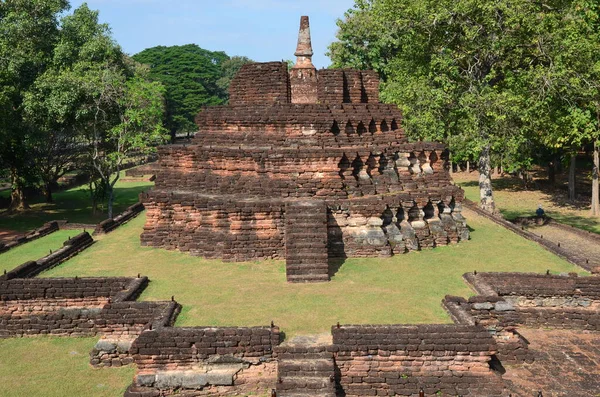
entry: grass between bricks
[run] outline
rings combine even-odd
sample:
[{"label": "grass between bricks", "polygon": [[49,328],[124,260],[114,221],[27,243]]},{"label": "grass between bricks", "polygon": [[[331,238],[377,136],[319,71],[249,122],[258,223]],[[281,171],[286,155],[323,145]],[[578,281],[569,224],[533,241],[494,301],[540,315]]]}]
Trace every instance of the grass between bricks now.
[{"label": "grass between bricks", "polygon": [[22,264],[28,261],[33,261],[41,258],[49,254],[50,250],[55,251],[62,247],[64,242],[70,237],[73,237],[81,233],[84,230],[59,230],[48,235],[33,241],[23,244],[4,253],[0,254],[0,274],[5,270],[9,271]]},{"label": "grass between bricks", "polygon": [[[43,197],[38,197],[30,202],[31,209],[9,214],[5,211],[0,211],[0,228],[25,232],[40,227],[43,223],[53,220],[67,220],[72,223],[96,224],[107,218],[106,211],[99,211],[96,215],[92,215],[91,200],[87,186],[84,185],[53,194],[54,203],[48,204],[43,201]],[[125,182],[119,181],[115,186],[115,197],[114,214],[116,215],[138,201],[139,194],[153,186],[152,182],[143,181],[137,182]],[[6,191],[1,193],[7,196],[10,192]]]},{"label": "grass between bricks", "polygon": [[0,396],[7,397],[40,396],[49,397],[81,396],[110,397],[122,395],[127,387],[132,381],[135,370],[133,366],[119,368],[101,369],[92,369],[89,364],[89,353],[99,338],[70,338],[37,337],[27,338],[0,339]]},{"label": "grass between bricks", "polygon": [[288,284],[285,280],[285,261],[269,261],[238,263],[227,263],[217,260],[206,260],[183,253],[140,246],[139,238],[145,219],[143,214],[109,235],[102,236],[94,246],[60,266],[42,274],[42,277],[134,276],[140,273],[149,277],[151,283],[140,299],[145,300],[168,300],[173,295],[184,307],[176,326],[266,326],[273,320],[288,336],[295,335],[327,332],[337,322],[344,324],[447,323],[451,320],[441,306],[441,301],[446,294],[465,296],[473,294],[461,277],[463,273],[474,270],[483,271],[560,272],[582,271],[534,244],[468,210],[464,212],[472,229],[472,240],[457,245],[387,258],[347,259],[330,283],[308,284]]}]

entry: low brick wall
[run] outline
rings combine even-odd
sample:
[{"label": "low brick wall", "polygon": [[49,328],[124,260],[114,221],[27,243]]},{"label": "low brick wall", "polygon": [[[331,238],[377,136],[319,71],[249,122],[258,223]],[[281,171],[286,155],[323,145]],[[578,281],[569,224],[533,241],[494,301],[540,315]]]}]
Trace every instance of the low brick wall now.
[{"label": "low brick wall", "polygon": [[500,377],[491,370],[489,363],[497,349],[495,341],[483,327],[477,326],[447,325],[415,325],[345,326],[332,327],[335,363],[339,369],[339,382],[346,396],[389,395],[417,395],[421,386],[428,395],[439,393],[446,395],[468,394],[492,396],[500,395],[503,389]]},{"label": "low brick wall", "polygon": [[[134,382],[126,392],[125,396],[137,396],[160,395],[162,391],[181,388],[188,389],[203,390],[202,395],[227,395],[256,387],[275,386],[275,373],[272,361],[274,348],[281,342],[281,335],[278,327],[197,327],[187,328],[157,327],[143,332],[133,343],[129,351],[138,370]],[[271,375],[263,376],[261,371],[268,371]]]},{"label": "low brick wall", "polygon": [[2,253],[19,246],[45,236],[59,230],[59,226],[57,222],[46,222],[43,226],[28,233],[23,236],[14,239],[8,242],[0,242],[0,253]]},{"label": "low brick wall", "polygon": [[144,205],[140,202],[139,202],[129,207],[124,211],[115,217],[107,219],[98,224],[94,230],[93,235],[99,235],[108,233],[114,230],[120,226],[126,223],[130,220],[138,216],[144,209]]},{"label": "low brick wall", "polygon": [[62,263],[92,245],[94,241],[87,231],[80,234],[64,242],[62,247],[58,250],[38,260],[26,262],[14,269],[0,276],[0,280],[8,280],[16,278],[29,278],[35,276],[43,271],[50,269]]},{"label": "low brick wall", "polygon": [[546,328],[579,329],[590,331],[600,331],[600,277],[579,277],[575,275],[564,276],[518,273],[468,273],[463,276],[480,295],[467,299],[449,296],[444,299],[443,304],[455,322],[461,324],[480,325],[486,328],[494,337],[498,343],[499,357],[503,363],[514,363],[531,362],[533,358],[527,348],[528,342],[517,333],[520,326]]},{"label": "low brick wall", "polygon": [[190,367],[199,362],[217,355],[221,356],[225,355],[257,361],[260,357],[267,358],[272,357],[274,347],[280,343],[280,332],[278,327],[255,327],[251,328],[235,327],[206,327],[181,328],[175,327],[149,330],[142,333],[132,345],[131,352],[140,371],[175,368]]},{"label": "low brick wall", "polygon": [[19,279],[0,281],[0,337],[39,335],[51,334],[60,336],[109,335],[114,338],[137,335],[152,324],[163,325],[170,325],[177,305],[175,302],[138,302],[132,301],[148,283],[147,278],[78,278],[74,279]]}]

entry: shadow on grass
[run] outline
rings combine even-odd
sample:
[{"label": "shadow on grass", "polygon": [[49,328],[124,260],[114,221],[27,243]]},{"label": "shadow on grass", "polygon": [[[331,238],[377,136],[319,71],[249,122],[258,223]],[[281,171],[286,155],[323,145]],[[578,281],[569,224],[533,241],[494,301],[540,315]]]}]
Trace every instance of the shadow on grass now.
[{"label": "shadow on grass", "polygon": [[346,257],[342,257],[340,258],[330,258],[328,259],[329,269],[329,273],[330,277],[334,277],[340,269],[345,262],[347,258]]},{"label": "shadow on grass", "polygon": [[[89,193],[85,187],[81,187],[58,193],[54,196],[55,202],[50,204],[44,202],[32,203],[31,209],[10,213],[6,211],[0,212],[0,228],[18,231],[26,231],[34,229],[51,220],[67,220],[71,223],[96,224],[107,218],[106,209],[92,215],[92,207]],[[137,202],[141,192],[146,191],[152,187],[147,185],[129,186],[125,185],[115,186],[115,200],[113,213],[116,215]]]}]

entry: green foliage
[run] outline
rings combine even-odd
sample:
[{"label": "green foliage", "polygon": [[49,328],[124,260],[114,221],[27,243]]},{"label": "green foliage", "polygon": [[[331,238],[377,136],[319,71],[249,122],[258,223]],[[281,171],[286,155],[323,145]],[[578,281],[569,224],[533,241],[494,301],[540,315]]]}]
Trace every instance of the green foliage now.
[{"label": "green foliage", "polygon": [[553,148],[576,147],[597,137],[598,125],[596,118],[599,89],[600,30],[598,26],[599,3],[589,0],[551,1],[547,4],[522,0],[506,0],[491,2],[481,0],[435,1],[377,0],[357,0],[355,8],[347,12],[344,20],[339,21],[338,41],[329,46],[334,67],[351,67],[373,69],[379,72],[383,80],[381,96],[384,101],[398,104],[405,113],[405,127],[410,137],[439,140],[450,144],[454,159],[465,160],[477,157],[483,147],[490,146],[495,163],[503,162],[507,169],[522,169],[530,166],[540,146]]},{"label": "green foliage", "polygon": [[147,49],[133,56],[136,61],[148,65],[150,69],[150,77],[163,83],[166,88],[167,118],[166,126],[172,133],[179,132],[189,132],[197,130],[194,121],[197,114],[203,106],[224,104],[227,100],[229,83],[243,64],[251,62],[247,57],[230,57],[223,52],[212,52],[201,48],[193,43],[188,45],[166,47],[160,46]]},{"label": "green foliage", "polygon": [[[64,0],[7,0],[0,3],[0,63],[0,143],[0,167],[10,168],[14,198],[23,199],[23,189],[35,179],[32,169],[31,151],[36,145],[36,131],[23,121],[23,97],[39,75],[44,71],[52,56],[52,50],[59,36],[58,14],[68,9],[68,2]],[[18,201],[15,205],[22,205]]]}]

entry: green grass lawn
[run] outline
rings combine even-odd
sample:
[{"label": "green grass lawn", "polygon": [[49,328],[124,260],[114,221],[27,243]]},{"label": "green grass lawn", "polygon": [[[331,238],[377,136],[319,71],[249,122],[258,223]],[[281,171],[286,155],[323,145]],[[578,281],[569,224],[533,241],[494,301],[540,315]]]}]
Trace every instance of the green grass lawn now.
[{"label": "green grass lawn", "polygon": [[[511,177],[502,177],[493,180],[494,196],[497,206],[505,218],[512,219],[522,216],[534,216],[539,204],[542,205],[548,215],[560,222],[579,228],[600,234],[600,218],[593,218],[589,216],[589,209],[583,209],[575,207],[563,202],[559,202],[549,194],[539,190],[523,190],[520,181]],[[475,202],[479,202],[479,191],[478,182],[474,180],[475,175],[454,174],[454,181],[465,190],[466,197]]]},{"label": "green grass lawn", "polygon": [[[54,204],[48,204],[43,201],[43,196],[29,202],[32,209],[11,214],[4,211],[0,212],[0,228],[21,231],[26,231],[34,229],[51,220],[68,220],[73,223],[96,224],[107,218],[106,211],[92,215],[91,202],[87,187],[86,185],[53,194]],[[119,182],[115,186],[115,199],[114,214],[117,214],[138,201],[139,193],[150,188],[154,183],[145,181],[135,182]],[[1,192],[7,194],[10,192]]]},{"label": "green grass lawn", "polygon": [[0,339],[0,396],[9,397],[41,396],[48,397],[74,397],[78,396],[109,397],[122,396],[126,388],[132,381],[135,369],[133,366],[119,368],[93,369],[89,364],[89,353],[99,338],[63,338],[37,337],[35,338],[22,338]]},{"label": "green grass lawn", "polygon": [[272,319],[288,335],[328,332],[335,322],[357,324],[380,323],[426,323],[451,322],[441,306],[441,301],[446,294],[467,296],[473,293],[462,280],[462,274],[469,271],[522,271],[545,272],[548,268],[556,272],[579,271],[575,267],[528,241],[469,211],[465,211],[472,229],[472,240],[457,245],[387,258],[347,259],[330,283],[310,284],[288,284],[285,280],[285,266],[283,261],[270,261],[239,263],[227,263],[217,260],[207,260],[182,253],[139,246],[139,238],[145,219],[144,213],[118,230],[100,238],[98,243],[73,259],[43,274],[42,277],[107,276],[134,276],[140,273],[149,277],[151,281],[141,300],[168,300],[173,295],[184,307],[176,325],[185,326],[268,325]]},{"label": "green grass lawn", "polygon": [[27,261],[39,259],[49,254],[51,250],[55,251],[62,247],[64,242],[70,237],[73,237],[82,232],[78,230],[59,230],[51,234],[41,238],[22,245],[12,249],[4,253],[0,254],[0,273],[4,270],[9,271]]}]

